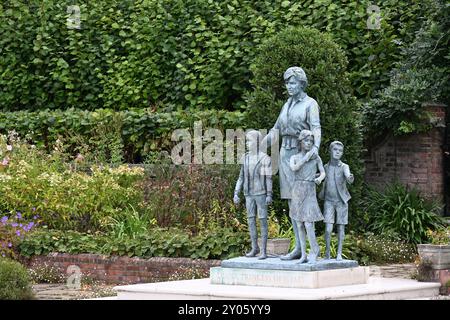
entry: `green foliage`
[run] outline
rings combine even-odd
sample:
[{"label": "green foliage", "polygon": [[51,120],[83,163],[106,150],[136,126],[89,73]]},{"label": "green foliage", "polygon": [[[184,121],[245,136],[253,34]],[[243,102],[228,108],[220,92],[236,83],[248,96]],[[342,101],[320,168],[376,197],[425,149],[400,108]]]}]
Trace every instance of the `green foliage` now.
[{"label": "green foliage", "polygon": [[218,228],[193,236],[188,231],[180,229],[163,229],[154,227],[145,234],[140,234],[135,237],[126,237],[118,238],[111,234],[98,233],[94,234],[81,233],[73,231],[47,230],[38,231],[24,238],[19,246],[20,252],[23,256],[43,255],[53,252],[62,252],[74,254],[83,253],[93,253],[109,255],[148,257],[162,256],[167,257],[186,257],[204,259],[222,259],[242,255],[248,243],[248,237],[246,232],[237,232],[227,228]]},{"label": "green foliage", "polygon": [[58,139],[64,142],[66,149],[73,155],[80,153],[91,158],[85,160],[91,162],[101,162],[118,163],[122,159],[128,162],[142,161],[150,151],[163,150],[170,152],[175,143],[171,139],[172,132],[176,129],[192,129],[195,121],[202,121],[203,128],[211,127],[221,129],[244,127],[245,114],[241,112],[229,112],[221,110],[210,110],[194,112],[178,111],[167,113],[153,113],[147,109],[131,109],[124,111],[116,111],[109,109],[98,109],[92,112],[74,109],[63,110],[45,110],[33,112],[25,111],[0,113],[0,132],[5,134],[14,130],[31,143],[44,147],[49,151],[53,149]]},{"label": "green foliage", "polygon": [[21,211],[25,217],[30,219],[35,215],[39,215],[43,223],[52,228],[84,230],[101,230],[110,223],[112,218],[118,217],[125,211],[130,210],[130,205],[137,209],[141,208],[143,197],[143,191],[136,188],[136,183],[142,179],[144,172],[142,168],[129,168],[126,164],[113,168],[95,165],[89,168],[89,172],[77,170],[74,162],[67,162],[61,145],[57,144],[52,152],[48,154],[39,149],[35,148],[17,138],[8,137],[13,150],[7,151],[6,136],[0,136],[0,152],[7,155],[8,163],[0,174],[0,191],[1,195],[0,206],[4,212],[10,212]]},{"label": "green foliage", "polygon": [[119,109],[152,107],[173,110],[180,108],[238,108],[243,104],[242,93],[249,88],[250,66],[255,56],[255,49],[263,40],[288,26],[309,26],[332,33],[337,42],[346,50],[349,57],[352,83],[359,96],[367,96],[375,89],[387,84],[390,65],[399,59],[399,50],[405,44],[411,42],[418,23],[417,17],[426,7],[423,0],[404,1],[386,0],[380,4],[381,24],[379,30],[368,29],[367,22],[370,16],[367,12],[371,0],[337,2],[332,0],[270,1],[153,0],[121,1],[101,0],[95,1],[77,0],[80,10],[80,29],[67,28],[67,19],[75,16],[67,11],[67,5],[74,5],[73,1],[35,0],[4,0],[0,6],[0,88],[0,107],[8,110],[73,108],[90,109],[107,107]]},{"label": "green foliage", "polygon": [[19,263],[15,261],[8,259],[0,257],[0,300],[28,300],[34,298],[31,286],[31,280],[26,268]]},{"label": "green foliage", "polygon": [[149,211],[150,216],[154,218],[159,226],[166,227],[177,225],[187,227],[196,233],[202,230],[208,230],[215,227],[229,227],[238,230],[242,230],[246,221],[245,209],[241,208],[237,209],[232,202],[232,197],[235,183],[239,174],[239,165],[199,165],[179,166],[155,165],[147,168],[148,173],[143,184],[146,205]]},{"label": "green foliage", "polygon": [[438,245],[450,245],[450,227],[447,226],[446,228],[439,228],[436,230],[430,230],[432,229],[427,230],[427,236],[430,241],[431,244]]},{"label": "green foliage", "polygon": [[368,223],[369,229],[378,234],[394,237],[401,239],[414,244],[422,243],[427,240],[427,230],[430,229],[434,230],[442,226],[443,220],[438,214],[440,208],[438,204],[424,199],[416,189],[410,189],[399,183],[394,183],[387,186],[381,192],[373,189],[369,189],[364,199],[364,208],[369,219]]},{"label": "green foliage", "polygon": [[[256,128],[271,128],[275,123],[281,109],[287,98],[283,77],[285,70],[291,66],[301,66],[307,74],[309,85],[306,90],[309,96],[313,97],[318,102],[320,110],[322,137],[320,153],[325,164],[329,158],[329,144],[335,140],[341,141],[345,146],[343,161],[348,163],[355,177],[355,184],[349,188],[353,198],[350,204],[350,212],[356,216],[357,208],[353,205],[359,197],[362,175],[362,169],[361,152],[363,148],[359,131],[359,117],[357,113],[356,99],[351,95],[347,71],[346,73],[347,61],[344,53],[328,34],[324,34],[314,29],[306,28],[289,28],[262,43],[258,55],[252,67],[254,91],[249,94],[247,111],[250,121],[249,126]],[[277,184],[274,185],[277,190]]]},{"label": "green foliage", "polygon": [[403,134],[426,131],[433,126],[429,115],[422,104],[429,102],[446,103],[450,97],[449,66],[450,61],[449,45],[450,35],[448,31],[450,27],[450,7],[442,0],[433,0],[421,20],[423,20],[420,30],[416,32],[414,42],[402,49],[402,59],[394,65],[391,75],[390,85],[384,89],[377,92],[374,98],[363,106],[364,122],[370,124],[364,128],[368,138],[378,137],[387,131],[397,134]]}]

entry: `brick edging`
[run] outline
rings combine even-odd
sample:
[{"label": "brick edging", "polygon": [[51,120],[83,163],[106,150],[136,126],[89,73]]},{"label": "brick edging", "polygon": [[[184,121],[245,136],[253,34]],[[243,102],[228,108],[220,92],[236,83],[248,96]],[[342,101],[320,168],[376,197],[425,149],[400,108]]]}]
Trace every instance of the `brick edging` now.
[{"label": "brick edging", "polygon": [[109,283],[122,284],[152,282],[168,280],[170,276],[182,271],[184,272],[189,269],[207,273],[211,267],[220,266],[221,260],[206,260],[186,258],[153,257],[148,259],[136,257],[118,256],[109,256],[97,254],[78,254],[56,253],[51,253],[47,255],[33,256],[28,263],[29,267],[45,264],[55,267],[61,272],[65,274],[69,265],[74,265],[79,267],[82,274],[87,275],[91,278]]}]

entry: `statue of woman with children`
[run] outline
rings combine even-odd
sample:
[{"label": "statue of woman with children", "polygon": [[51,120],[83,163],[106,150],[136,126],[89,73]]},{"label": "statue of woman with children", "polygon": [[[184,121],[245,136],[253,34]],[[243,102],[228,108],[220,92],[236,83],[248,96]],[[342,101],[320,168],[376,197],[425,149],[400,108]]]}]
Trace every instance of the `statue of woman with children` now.
[{"label": "statue of woman with children", "polygon": [[[262,145],[273,144],[281,135],[281,147],[279,161],[279,173],[280,189],[281,199],[288,199],[289,211],[296,241],[294,250],[285,256],[280,257],[283,260],[302,259],[302,262],[307,260],[302,253],[302,247],[305,243],[302,239],[305,233],[305,227],[309,238],[315,234],[314,229],[314,222],[306,222],[298,224],[295,219],[294,211],[297,204],[293,203],[293,193],[296,177],[296,173],[291,167],[290,163],[291,157],[298,153],[298,140],[302,130],[309,130],[313,138],[313,144],[310,150],[306,152],[303,162],[306,162],[311,159],[317,158],[321,140],[321,130],[318,103],[306,94],[305,90],[308,84],[307,76],[302,68],[293,66],[287,69],[284,74],[284,79],[288,93],[290,97],[284,105],[275,124],[266,137],[262,140]],[[311,260],[315,260],[319,252],[318,251],[318,245],[311,256]]]},{"label": "statue of woman with children", "polygon": [[[330,162],[324,166],[318,152],[321,140],[321,129],[318,103],[306,94],[305,89],[309,83],[303,68],[294,66],[287,69],[284,74],[284,79],[289,96],[288,100],[284,105],[274,126],[260,143],[263,150],[268,145],[273,145],[281,135],[281,146],[279,158],[279,177],[281,198],[288,200],[289,212],[295,236],[295,247],[292,252],[280,257],[281,261],[299,259],[298,263],[315,263],[320,253],[320,249],[315,234],[315,222],[324,221],[326,227],[325,234],[325,259],[330,259],[330,240],[333,224],[337,224],[338,234],[338,245],[337,260],[342,260],[342,246],[344,238],[344,228],[348,221],[348,200],[351,198],[346,186],[347,182],[352,184],[354,179],[347,164],[341,161],[344,145],[338,141],[332,142],[330,146]],[[259,248],[256,242],[257,235],[256,224],[256,211],[261,222],[262,246],[262,252],[258,259],[266,259],[267,223],[267,207],[272,201],[272,181],[270,177],[264,178],[266,174],[258,175],[254,171],[261,159],[265,159],[263,167],[267,170],[258,170],[258,172],[270,172],[270,157],[261,151],[252,153],[249,149],[248,156],[250,160],[244,163],[241,169],[240,177],[236,185],[234,198],[235,204],[239,203],[239,193],[243,185],[249,185],[244,191],[246,198],[247,213],[249,220],[249,229],[252,241],[252,250],[245,256],[254,258],[259,252]],[[320,209],[317,199],[316,187],[325,180],[320,196],[324,201],[324,214]],[[254,130],[247,134],[252,146],[259,145],[259,137]],[[306,237],[311,247],[308,257],[306,253]],[[250,166],[252,154],[254,159],[254,165]]]}]

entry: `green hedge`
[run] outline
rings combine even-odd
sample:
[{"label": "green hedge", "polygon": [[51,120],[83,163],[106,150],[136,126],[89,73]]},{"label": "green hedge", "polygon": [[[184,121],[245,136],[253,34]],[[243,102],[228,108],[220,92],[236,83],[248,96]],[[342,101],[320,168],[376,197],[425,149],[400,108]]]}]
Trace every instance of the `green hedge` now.
[{"label": "green hedge", "polygon": [[87,141],[96,139],[97,147],[102,147],[98,142],[111,143],[107,138],[120,139],[123,145],[123,160],[130,162],[142,161],[150,151],[158,151],[165,150],[170,152],[171,148],[175,143],[171,141],[172,132],[176,129],[193,128],[194,121],[201,121],[204,129],[208,127],[223,129],[230,129],[242,127],[245,123],[245,114],[239,111],[231,112],[220,110],[209,110],[193,112],[185,111],[178,111],[167,113],[154,113],[148,109],[131,109],[123,111],[115,111],[111,109],[100,109],[92,111],[73,109],[66,110],[50,110],[36,111],[0,112],[0,132],[5,134],[14,130],[22,137],[26,136],[29,141],[39,146],[44,146],[51,150],[58,138],[65,137],[66,143],[79,144],[80,140]]},{"label": "green hedge", "polygon": [[425,132],[436,125],[432,115],[423,107],[423,103],[442,103],[447,104],[450,99],[450,54],[449,50],[450,42],[450,7],[447,1],[439,0],[434,0],[434,6],[430,8],[422,18],[422,24],[413,42],[401,51],[403,59],[393,65],[389,86],[379,91],[364,105],[362,110],[365,123],[371,124],[363,128],[369,143],[375,141],[388,132],[398,135],[411,133]]},{"label": "green hedge", "polygon": [[103,234],[89,234],[72,231],[48,230],[42,230],[28,235],[19,246],[20,253],[24,256],[43,255],[53,252],[59,252],[75,254],[82,253],[93,253],[110,255],[148,257],[160,256],[165,257],[185,257],[207,259],[223,259],[242,255],[248,244],[248,236],[246,232],[237,232],[227,228],[213,230],[203,234],[192,236],[187,231],[178,229],[163,229],[153,228],[146,234],[142,234],[133,238],[120,238]]},{"label": "green hedge", "polygon": [[288,26],[309,26],[332,33],[335,39],[346,51],[349,58],[352,84],[359,96],[367,96],[375,89],[387,84],[392,63],[399,59],[400,48],[414,38],[420,12],[427,10],[427,1],[419,0],[406,1],[386,0],[380,4],[381,30],[367,29],[369,0],[337,2],[333,0],[270,1],[236,0],[213,1],[209,0],[127,0],[123,1],[105,0],[92,1],[82,0],[76,2],[80,8],[80,29],[68,29],[66,21],[74,15],[67,12],[67,6],[74,5],[74,1],[38,0],[4,0],[0,5],[0,108],[8,110],[75,108],[84,109],[107,108],[126,109],[130,107],[164,107],[166,111],[176,108],[216,108],[235,109],[243,105],[242,93],[250,88],[250,66],[255,56],[255,49],[263,40]]}]

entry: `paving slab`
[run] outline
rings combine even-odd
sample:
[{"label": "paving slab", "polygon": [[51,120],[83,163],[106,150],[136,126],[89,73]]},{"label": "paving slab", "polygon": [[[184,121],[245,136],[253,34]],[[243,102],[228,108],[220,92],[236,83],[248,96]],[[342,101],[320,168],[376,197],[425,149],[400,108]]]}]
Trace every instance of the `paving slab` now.
[{"label": "paving slab", "polygon": [[118,293],[117,300],[203,300],[214,299],[223,300],[232,299],[236,300],[243,299],[299,300],[381,300],[391,300],[412,299],[424,297],[430,298],[439,296],[440,283],[428,283],[405,279],[370,277],[367,284],[340,286],[325,288],[310,289],[294,288],[284,288],[253,286],[211,284],[209,278],[202,279],[164,282],[123,286],[118,286],[113,289]]}]

